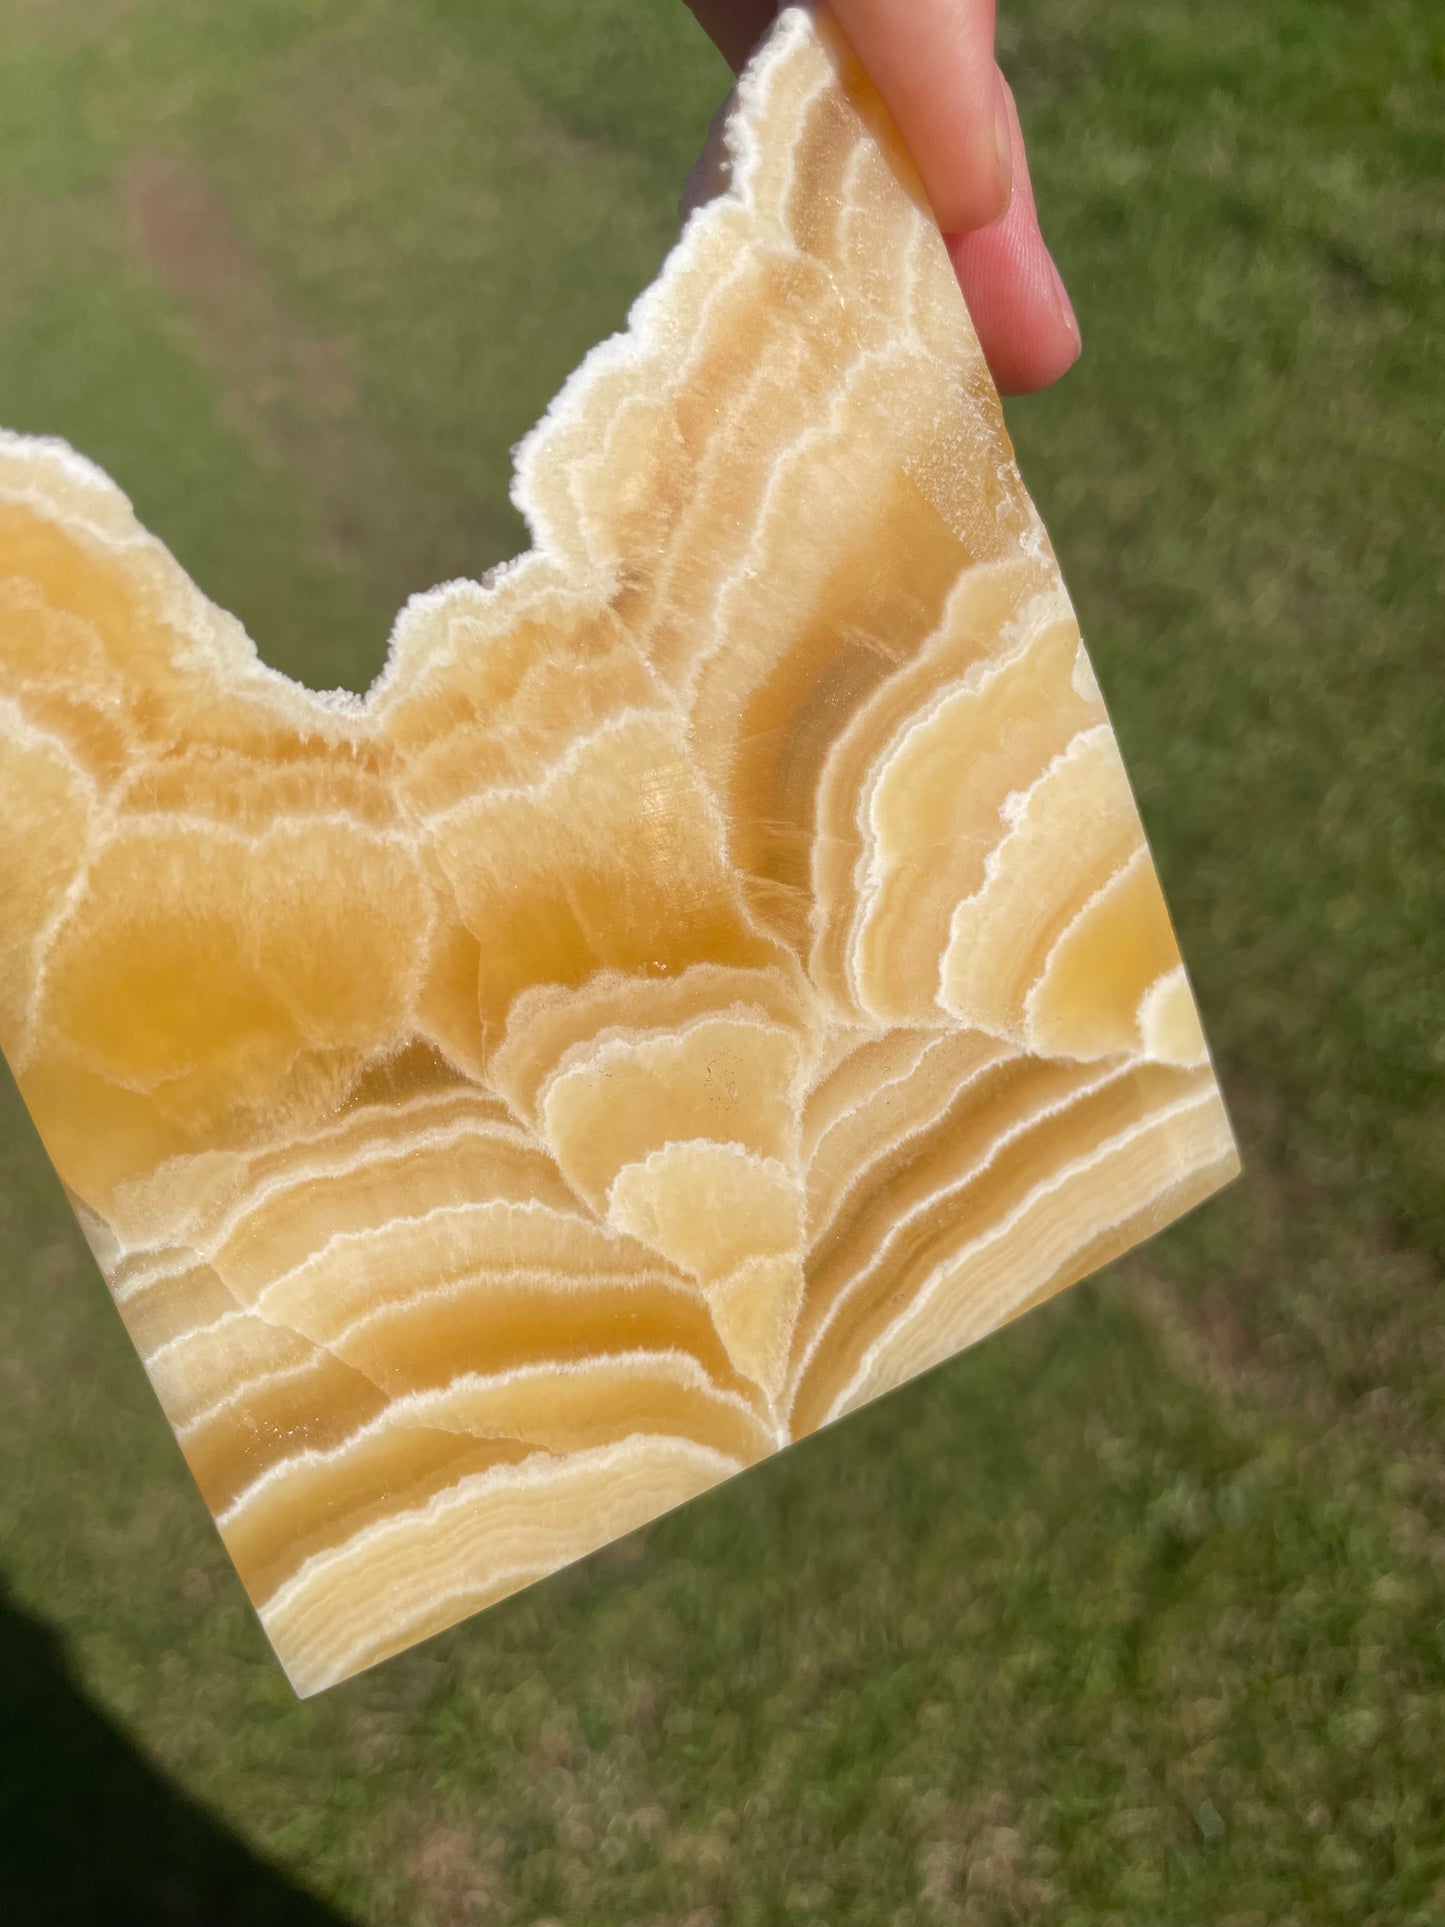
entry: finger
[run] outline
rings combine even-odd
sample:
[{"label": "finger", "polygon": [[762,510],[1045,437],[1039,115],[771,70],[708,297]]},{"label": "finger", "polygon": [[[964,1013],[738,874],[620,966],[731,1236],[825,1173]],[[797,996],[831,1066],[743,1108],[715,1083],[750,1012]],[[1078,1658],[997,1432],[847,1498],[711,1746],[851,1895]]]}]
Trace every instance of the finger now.
[{"label": "finger", "polygon": [[940,226],[948,233],[964,233],[997,220],[1009,205],[1013,154],[1007,103],[994,58],[994,0],[831,0],[834,13],[899,128],[927,190]]},{"label": "finger", "polygon": [[986,359],[1000,392],[1007,394],[1030,393],[1058,379],[1078,359],[1082,343],[1073,309],[1039,227],[1013,93],[1004,85],[1010,128],[1014,190],[1009,210],[1000,223],[946,239]]},{"label": "finger", "polygon": [[[1040,232],[1015,104],[992,59],[992,0],[836,0],[833,6],[906,138],[947,234],[949,249],[995,383],[1006,394],[1029,393],[1058,379],[1078,357],[1082,344],[1074,311]],[[941,71],[958,73],[957,63],[929,72],[930,56],[918,51],[917,33],[926,16],[930,30],[967,28],[969,49],[987,48],[988,97],[999,105],[1007,135],[1007,163],[1002,172],[1015,189],[1004,218],[995,225],[974,226],[975,211],[939,182],[943,172],[972,166],[958,140],[958,126],[928,149],[924,129],[908,119],[910,99]],[[740,66],[776,11],[770,0],[688,0],[688,4],[734,67]],[[970,67],[969,83],[975,103],[982,89]],[[947,115],[947,85],[936,90]],[[979,147],[974,113],[974,156]]]},{"label": "finger", "polygon": [[688,6],[735,72],[741,69],[751,50],[775,16],[776,8],[771,0],[687,0]]}]

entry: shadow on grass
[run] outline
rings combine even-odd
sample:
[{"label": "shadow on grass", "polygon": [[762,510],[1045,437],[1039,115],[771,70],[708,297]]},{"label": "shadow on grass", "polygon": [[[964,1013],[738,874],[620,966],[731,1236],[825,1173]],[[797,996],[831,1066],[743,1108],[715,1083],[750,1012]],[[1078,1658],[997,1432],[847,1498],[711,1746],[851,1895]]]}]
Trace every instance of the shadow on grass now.
[{"label": "shadow on grass", "polygon": [[141,1757],[71,1678],[57,1635],[15,1607],[0,1580],[0,1920],[13,1927],[344,1927],[344,1919],[261,1861]]}]

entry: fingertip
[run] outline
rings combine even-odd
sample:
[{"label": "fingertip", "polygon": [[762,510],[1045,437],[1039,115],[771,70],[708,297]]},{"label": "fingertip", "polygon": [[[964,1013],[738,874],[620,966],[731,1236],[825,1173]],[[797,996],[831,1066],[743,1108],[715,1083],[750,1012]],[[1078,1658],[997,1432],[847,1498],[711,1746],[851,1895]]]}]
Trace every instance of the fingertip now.
[{"label": "fingertip", "polygon": [[1015,225],[1012,214],[999,227],[950,240],[949,249],[979,341],[999,392],[1010,396],[1034,392],[1058,380],[1077,361],[1082,350],[1081,332],[1062,281],[1035,223]]},{"label": "fingertip", "polygon": [[956,152],[939,152],[937,145],[925,148],[920,164],[936,219],[944,233],[960,235],[995,225],[1006,217],[1012,204],[1014,185],[1013,115],[1005,81],[995,67],[993,88],[992,147],[985,161],[983,148],[971,164],[960,165]]},{"label": "fingertip", "polygon": [[945,238],[982,349],[999,392],[1010,396],[1034,392],[1058,380],[1077,361],[1082,350],[1081,331],[1070,298],[1039,228],[1022,134],[1012,93],[1004,86],[1010,123],[1013,193],[1006,215],[992,226]]},{"label": "fingertip", "polygon": [[1002,218],[1011,203],[1013,187],[1013,115],[1010,91],[1001,72],[995,66],[994,75],[994,128],[997,168],[997,191],[999,204],[995,219]]},{"label": "fingertip", "polygon": [[1074,360],[1082,351],[1082,336],[1076,314],[1066,286],[1050,253],[1047,258],[1055,299],[1064,328],[1074,343]]},{"label": "fingertip", "polygon": [[994,0],[914,0],[905,8],[893,0],[831,0],[832,11],[887,107],[915,163],[940,226],[946,232],[965,232],[998,221],[1009,206],[1012,151],[1008,109],[994,58]]}]

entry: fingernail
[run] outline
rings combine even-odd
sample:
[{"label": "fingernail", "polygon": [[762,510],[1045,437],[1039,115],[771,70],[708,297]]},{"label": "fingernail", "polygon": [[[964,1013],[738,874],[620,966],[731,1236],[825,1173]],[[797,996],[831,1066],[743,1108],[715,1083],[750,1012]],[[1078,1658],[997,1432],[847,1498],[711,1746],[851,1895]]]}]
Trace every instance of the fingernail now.
[{"label": "fingernail", "polygon": [[1082,349],[1081,331],[1070,298],[1056,265],[1050,256],[1049,266],[1056,303],[1062,320],[1076,343],[1076,355]]},{"label": "fingernail", "polygon": [[995,133],[997,166],[1002,195],[1002,204],[997,219],[1001,219],[1007,211],[1011,201],[1013,180],[1012,145],[1012,131],[1005,86],[1002,75],[995,69]]}]

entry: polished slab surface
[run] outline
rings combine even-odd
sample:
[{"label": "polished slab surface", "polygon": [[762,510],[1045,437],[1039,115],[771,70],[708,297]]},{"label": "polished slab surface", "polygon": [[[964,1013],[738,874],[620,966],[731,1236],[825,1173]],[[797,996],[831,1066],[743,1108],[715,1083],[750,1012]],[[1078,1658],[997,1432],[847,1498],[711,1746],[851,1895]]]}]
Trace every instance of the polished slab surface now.
[{"label": "polished slab surface", "polygon": [[368,698],[315,695],[264,667],[235,621],[208,603],[99,472],[56,443],[0,437],[0,1041],[235,1563],[299,1692],[313,1692],[553,1570],[941,1360],[1175,1217],[1235,1171],[1233,1142],[1126,777],[1047,538],[1024,489],[950,265],[877,103],[828,24],[790,12],[741,89],[727,188],[697,214],[624,335],[591,355],[520,453],[516,486],[536,547],[485,583],[453,583],[409,603]]}]

